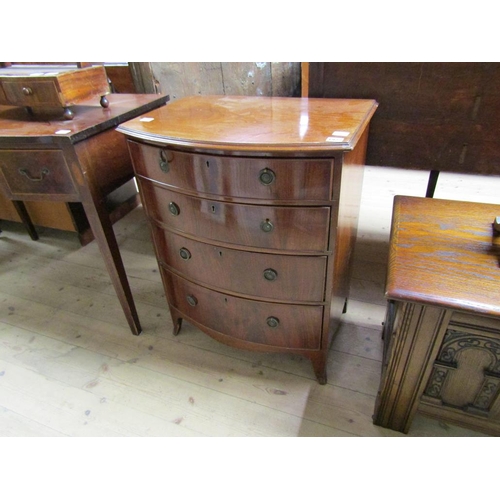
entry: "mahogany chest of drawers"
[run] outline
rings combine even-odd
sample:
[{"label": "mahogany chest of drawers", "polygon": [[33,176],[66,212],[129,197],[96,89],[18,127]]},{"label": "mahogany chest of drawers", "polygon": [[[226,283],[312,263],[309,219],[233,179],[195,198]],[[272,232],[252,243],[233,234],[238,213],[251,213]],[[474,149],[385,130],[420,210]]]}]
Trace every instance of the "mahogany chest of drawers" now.
[{"label": "mahogany chest of drawers", "polygon": [[296,353],[310,358],[319,383],[326,383],[326,364],[328,349],[348,297],[351,255],[355,240],[369,123],[377,105],[374,101],[222,96],[195,96],[182,99],[119,126],[117,130],[126,134],[142,200],[149,222],[176,335],[184,318],[216,339],[235,347],[260,351]]},{"label": "mahogany chest of drawers", "polygon": [[389,303],[383,332],[384,357],[381,381],[373,423],[406,433],[416,412],[489,434],[500,435],[500,267],[500,234],[493,229],[493,222],[500,213],[500,205],[397,196],[394,203],[386,293]]}]

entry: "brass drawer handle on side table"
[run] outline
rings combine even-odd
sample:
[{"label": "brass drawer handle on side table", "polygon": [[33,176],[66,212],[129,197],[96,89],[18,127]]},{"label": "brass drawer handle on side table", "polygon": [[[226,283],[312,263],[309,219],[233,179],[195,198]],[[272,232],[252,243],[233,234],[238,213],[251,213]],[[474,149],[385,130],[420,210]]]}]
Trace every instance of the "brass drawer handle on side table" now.
[{"label": "brass drawer handle on side table", "polygon": [[17,171],[33,182],[39,182],[43,180],[45,176],[47,176],[50,172],[47,168],[43,168],[40,173],[40,177],[32,177],[29,172],[25,169],[21,168]]}]

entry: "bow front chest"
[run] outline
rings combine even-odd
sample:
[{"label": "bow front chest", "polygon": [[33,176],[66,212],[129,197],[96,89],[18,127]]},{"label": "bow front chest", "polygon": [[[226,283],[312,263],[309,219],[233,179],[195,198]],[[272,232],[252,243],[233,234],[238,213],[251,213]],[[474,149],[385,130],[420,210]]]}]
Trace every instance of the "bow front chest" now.
[{"label": "bow front chest", "polygon": [[210,96],[195,96],[182,99],[119,126],[117,130],[126,135],[145,212],[147,216],[174,326],[174,334],[178,334],[183,318],[218,340],[234,347],[265,352],[284,352],[302,355],[311,359],[318,382],[326,384],[326,364],[328,349],[348,297],[351,257],[356,234],[369,122],[378,105],[375,101],[367,100]]}]

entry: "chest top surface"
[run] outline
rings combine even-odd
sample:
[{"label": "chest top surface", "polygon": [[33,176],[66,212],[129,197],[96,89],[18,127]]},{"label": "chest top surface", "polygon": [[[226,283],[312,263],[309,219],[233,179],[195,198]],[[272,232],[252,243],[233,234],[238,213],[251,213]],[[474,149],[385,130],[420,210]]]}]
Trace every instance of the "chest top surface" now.
[{"label": "chest top surface", "polygon": [[500,316],[500,234],[493,229],[493,221],[500,213],[500,205],[400,196],[395,196],[386,291],[386,298],[431,304],[467,312]]},{"label": "chest top surface", "polygon": [[76,110],[74,120],[65,120],[60,117],[46,118],[32,117],[24,107],[12,106],[0,106],[0,145],[21,145],[25,143],[55,144],[70,141],[74,143],[103,131],[117,126],[122,122],[162,105],[168,101],[168,96],[153,94],[109,94],[108,99],[110,103],[108,108],[103,108],[93,100],[85,101],[73,107]]},{"label": "chest top surface", "polygon": [[313,154],[320,154],[338,150],[352,150],[368,124],[377,107],[375,100],[361,99],[317,99],[281,97],[213,96],[189,96],[173,102],[162,109],[152,111],[146,116],[123,123],[117,130],[127,135],[153,143],[163,144],[189,149],[259,152],[274,151],[289,152],[306,151]]}]

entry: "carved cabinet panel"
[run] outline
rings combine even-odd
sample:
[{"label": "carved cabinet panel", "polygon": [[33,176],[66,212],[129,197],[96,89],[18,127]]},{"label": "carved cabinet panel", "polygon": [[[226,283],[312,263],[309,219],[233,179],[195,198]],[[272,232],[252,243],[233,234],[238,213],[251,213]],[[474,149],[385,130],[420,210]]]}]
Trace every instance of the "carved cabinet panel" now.
[{"label": "carved cabinet panel", "polygon": [[500,423],[500,401],[498,397],[500,390],[500,330],[496,331],[462,324],[454,324],[453,319],[447,329],[439,352],[433,364],[433,368],[423,394],[422,401],[430,405],[442,406],[451,410],[461,411]]}]

